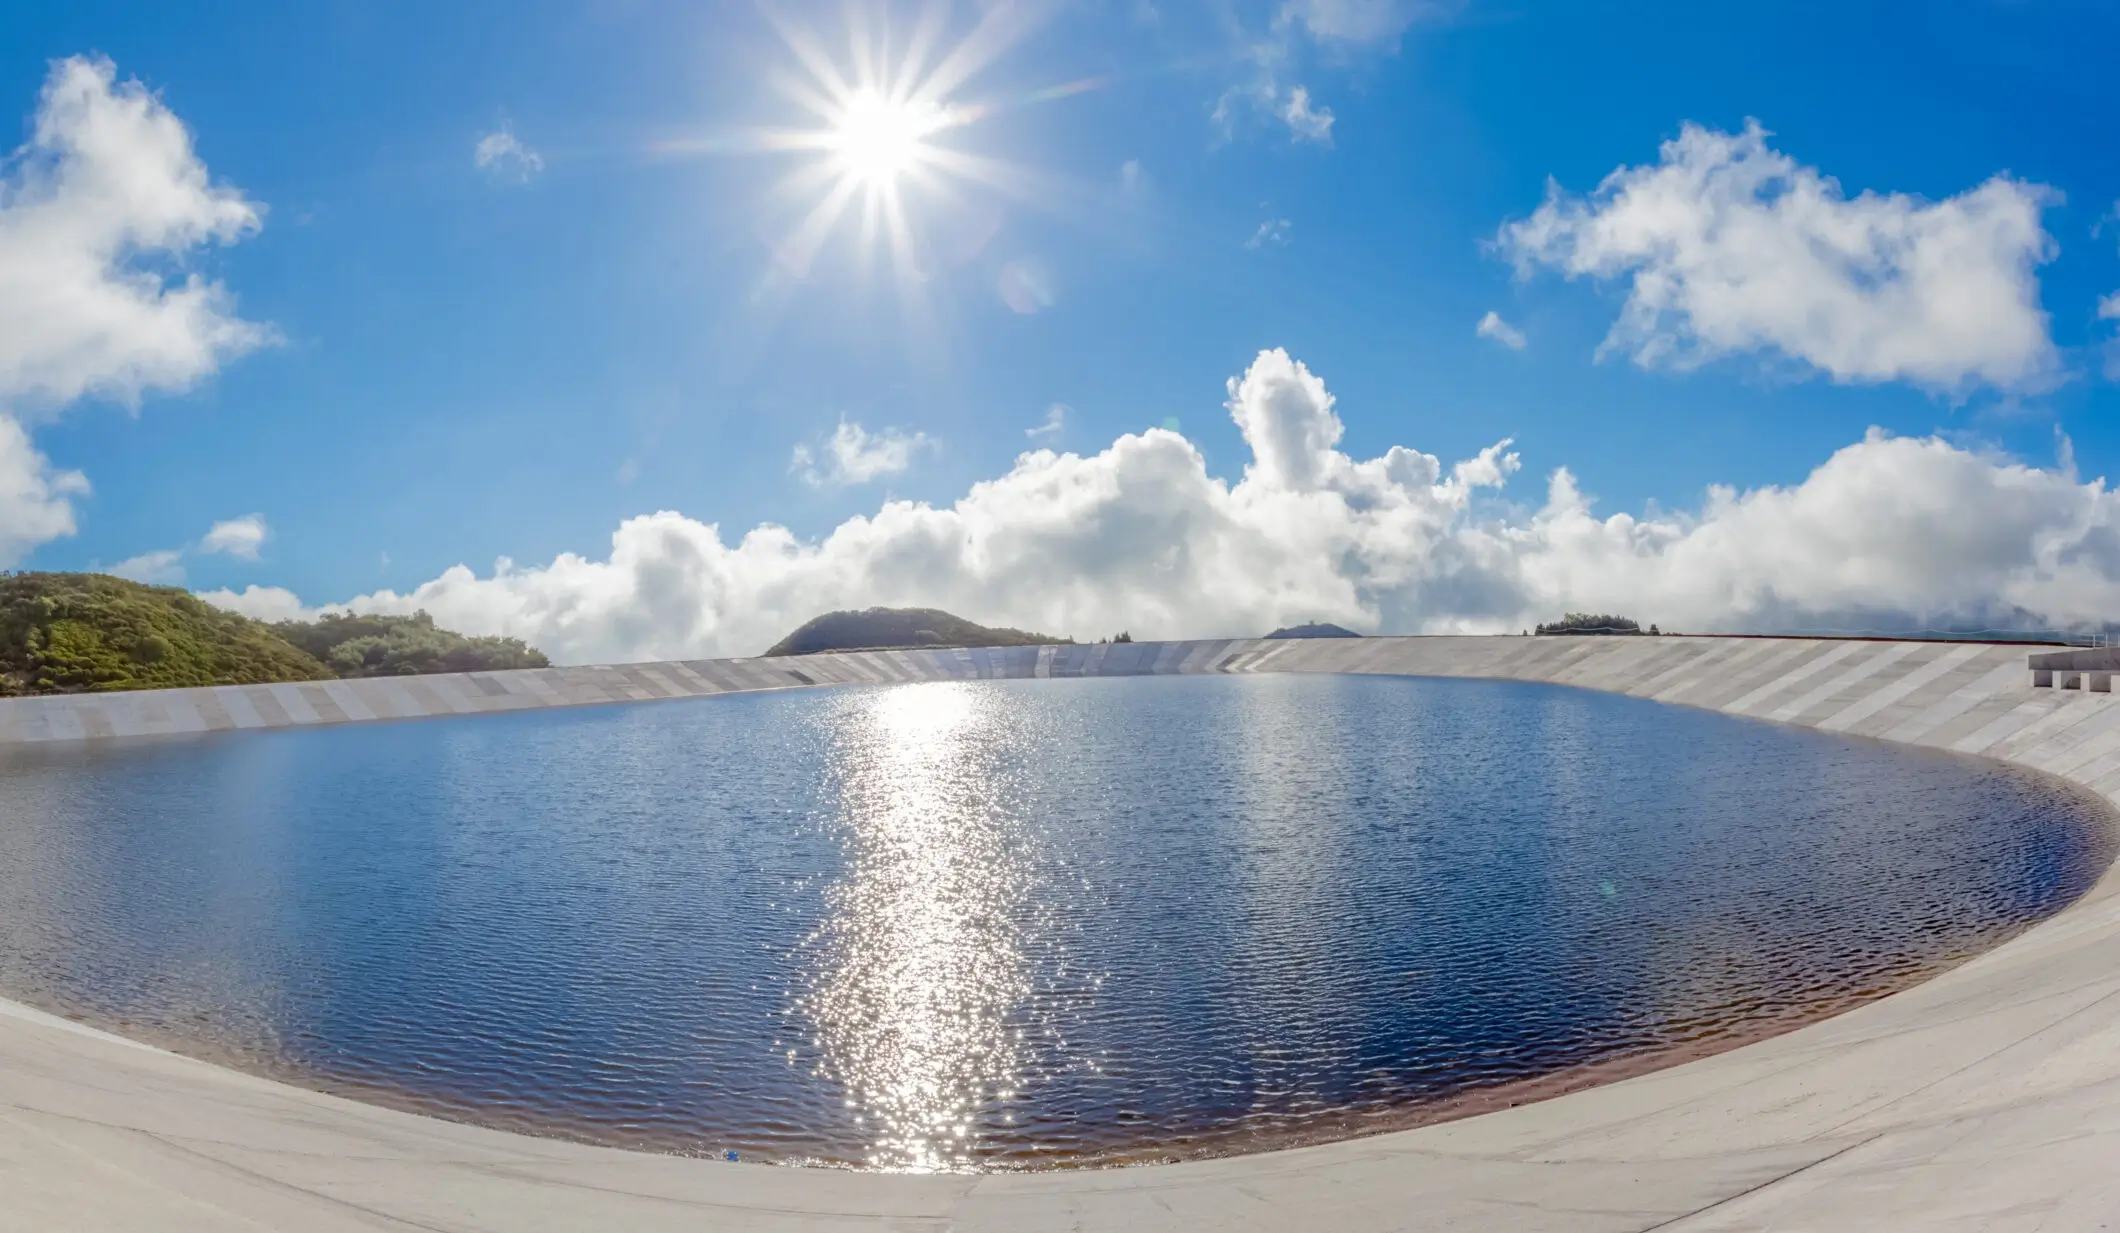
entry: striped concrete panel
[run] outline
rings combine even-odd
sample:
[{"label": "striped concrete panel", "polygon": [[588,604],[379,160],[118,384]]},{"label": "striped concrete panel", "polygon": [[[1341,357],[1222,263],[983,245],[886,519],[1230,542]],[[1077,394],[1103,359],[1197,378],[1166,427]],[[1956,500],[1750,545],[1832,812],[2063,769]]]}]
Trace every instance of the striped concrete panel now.
[{"label": "striped concrete panel", "polygon": [[422,715],[435,716],[457,713],[458,702],[447,691],[445,682],[416,676],[404,678],[397,683],[416,703]]},{"label": "striped concrete panel", "polygon": [[674,661],[660,666],[666,676],[683,689],[685,696],[696,697],[719,692],[712,684],[683,662]]},{"label": "striped concrete panel", "polygon": [[1157,652],[1152,662],[1150,671],[1161,674],[1167,674],[1176,672],[1180,663],[1191,649],[1191,644],[1179,642],[1156,644]]},{"label": "striped concrete panel", "polygon": [[1712,653],[1695,660],[1681,676],[1647,696],[1663,701],[1700,704],[1702,699],[1724,700],[1752,688],[1767,665],[1786,659],[1796,648],[1782,640],[1745,639],[1720,641],[1721,653]]},{"label": "striped concrete panel", "polygon": [[[283,684],[277,683],[257,687],[287,719],[292,725],[311,726],[322,722],[322,718],[297,684]],[[261,713],[264,708],[261,701]]]},{"label": "striped concrete panel", "polygon": [[109,716],[109,708],[92,706],[76,706],[73,710],[84,739],[96,740],[114,738],[119,734]]},{"label": "striped concrete panel", "polygon": [[2013,704],[2001,714],[1989,721],[1974,732],[1950,745],[1955,752],[1979,754],[2027,728],[2054,709],[2053,704],[2046,698],[2036,695],[2028,700],[2006,699]]},{"label": "striped concrete panel", "polygon": [[2062,765],[2072,761],[2078,750],[2088,746],[2094,747],[2104,737],[2120,726],[2120,708],[2107,705],[2100,707],[2087,718],[2055,733],[2034,747],[2020,751],[2015,760],[2042,769]]},{"label": "striped concrete panel", "polygon": [[2047,714],[2016,732],[1998,741],[1984,752],[1989,756],[2013,759],[2057,733],[2104,712],[2107,700],[2096,695],[2066,693],[2050,689],[2023,691],[2038,700],[2055,704]]},{"label": "striped concrete panel", "polygon": [[277,728],[292,726],[297,722],[286,710],[278,697],[268,685],[240,686],[239,691],[241,697],[257,715],[262,727]]},{"label": "striped concrete panel", "polygon": [[1630,685],[1626,692],[1637,697],[1654,698],[1662,691],[1675,687],[1682,680],[1698,679],[1704,672],[1712,670],[1746,651],[1741,643],[1731,642],[1704,643],[1693,640],[1678,640],[1665,652],[1660,668]]},{"label": "striped concrete panel", "polygon": [[[1875,705],[1867,701],[1870,695],[1824,725],[1840,731],[1875,737],[1900,725],[1987,676],[1997,665],[1977,648],[1969,655],[1942,655],[1922,663],[1910,665],[1897,679],[1878,686]],[[1978,714],[1982,726],[1994,718],[1985,701],[1964,713],[1968,716]]]},{"label": "striped concrete panel", "polygon": [[121,700],[114,697],[106,704],[95,708],[106,730],[102,733],[90,732],[91,736],[100,735],[123,737],[145,735],[146,725],[139,698],[135,696]]},{"label": "striped concrete panel", "polygon": [[2012,684],[2022,684],[2027,672],[2019,665],[2003,664],[1950,694],[1913,717],[1882,734],[1887,739],[1918,743],[1935,733],[1937,744],[1946,744],[1962,732],[1939,732],[1947,725]]},{"label": "striped concrete panel", "polygon": [[297,687],[304,702],[319,723],[332,724],[348,722],[351,718],[321,683],[306,683]]},{"label": "striped concrete panel", "polygon": [[1715,709],[1727,709],[1728,704],[1756,689],[1762,682],[1774,679],[1800,660],[1818,652],[1818,644],[1808,640],[1746,639],[1746,647],[1717,668],[1688,676],[1683,684],[1661,691],[1656,695],[1659,700]]},{"label": "striped concrete panel", "polygon": [[1835,673],[1823,674],[1827,679],[1822,683],[1814,684],[1794,697],[1760,712],[1763,717],[1779,722],[1791,721],[1834,699],[1855,684],[1869,680],[1920,649],[1916,643],[1875,644],[1866,653],[1859,652],[1837,665]]},{"label": "striped concrete panel", "polygon": [[1745,695],[1717,708],[1733,714],[1750,714],[1767,708],[1776,699],[1813,680],[1821,673],[1869,648],[1873,644],[1849,642],[1834,644],[1821,644],[1820,652],[1783,672],[1774,675]]},{"label": "striped concrete panel", "polygon": [[928,681],[1203,673],[1324,672],[1510,679],[1606,690],[1835,731],[1931,744],[2045,765],[2073,766],[2120,753],[2120,714],[2111,695],[2031,689],[2022,647],[1811,639],[1522,637],[1447,636],[1428,638],[1213,640],[846,652],[777,660],[705,660],[114,694],[0,700],[0,743],[76,740],[381,720],[697,697],[736,691]]},{"label": "striped concrete panel", "polygon": [[[1922,733],[1921,743],[1947,748],[2014,708],[2028,690],[2020,655],[1983,654],[1972,658],[1901,702],[1885,709],[1855,729],[1865,735],[1881,737],[1914,721],[1916,717],[1939,707],[1958,712]],[[1954,702],[1968,690],[1981,694],[1970,707],[1961,708]]]},{"label": "striped concrete panel", "polygon": [[1641,691],[1639,695],[1658,701],[1695,703],[1695,693],[1720,696],[1750,688],[1747,682],[1759,663],[1776,655],[1786,653],[1787,648],[1766,640],[1732,640],[1713,643],[1709,649],[1681,662],[1677,670]]},{"label": "striped concrete panel", "polygon": [[1620,693],[1651,670],[1662,648],[1650,640],[1636,637],[1612,638],[1577,636],[1579,641],[1592,648],[1561,673],[1549,678],[1557,682]]}]

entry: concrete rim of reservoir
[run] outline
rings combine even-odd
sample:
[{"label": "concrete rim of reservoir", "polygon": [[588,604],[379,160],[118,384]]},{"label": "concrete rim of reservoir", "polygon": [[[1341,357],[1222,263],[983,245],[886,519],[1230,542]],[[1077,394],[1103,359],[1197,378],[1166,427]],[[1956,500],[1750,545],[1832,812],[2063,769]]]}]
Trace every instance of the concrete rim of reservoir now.
[{"label": "concrete rim of reservoir", "polygon": [[[1756,1044],[1598,1087],[1440,1125],[1263,1154],[1112,1170],[916,1176],[801,1169],[668,1157],[527,1137],[375,1107],[236,1073],[0,1001],[0,1228],[98,1230],[1022,1230],[1302,1229],[1377,1230],[2094,1229],[2120,1224],[2120,872],[2110,869],[2084,898],[2026,933],[1922,985]],[[2120,804],[2120,709],[2110,693],[2034,686],[2025,646],[1822,639],[1440,637],[1171,643],[883,652],[0,700],[0,745],[490,712],[808,686],[953,679],[1235,672],[1318,672],[1496,678],[1564,684],[1993,759],[2056,777]]]}]

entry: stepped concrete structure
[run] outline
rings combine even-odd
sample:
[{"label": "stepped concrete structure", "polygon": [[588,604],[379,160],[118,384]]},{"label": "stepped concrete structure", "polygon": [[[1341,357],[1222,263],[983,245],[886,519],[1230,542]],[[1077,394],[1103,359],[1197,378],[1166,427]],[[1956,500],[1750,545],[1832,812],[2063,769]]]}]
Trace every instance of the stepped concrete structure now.
[{"label": "stepped concrete structure", "polygon": [[[2120,1228],[2120,881],[2110,873],[2082,901],[2014,940],[1921,986],[1761,1043],[1617,1083],[1442,1125],[1256,1156],[1127,1169],[1007,1175],[880,1175],[662,1157],[524,1137],[395,1112],[252,1078],[0,1002],[0,1230],[498,1230],[1070,1231],[1089,1230],[2083,1230]],[[1776,722],[1996,759],[2068,780],[2112,802],[2120,791],[2120,707],[2108,691],[2037,687],[2023,647],[1917,642],[1727,638],[1442,638],[1177,643],[886,652],[0,701],[0,744],[133,738],[246,739],[182,734],[688,697],[758,689],[991,678],[1218,672],[1345,672],[1501,678],[1600,689]]]}]

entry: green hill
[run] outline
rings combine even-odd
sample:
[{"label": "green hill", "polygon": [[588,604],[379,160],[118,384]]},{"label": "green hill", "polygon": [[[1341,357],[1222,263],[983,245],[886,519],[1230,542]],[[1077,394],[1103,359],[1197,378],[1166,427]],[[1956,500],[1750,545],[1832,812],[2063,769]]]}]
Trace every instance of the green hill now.
[{"label": "green hill", "polygon": [[0,696],[316,680],[356,676],[543,666],[546,658],[515,639],[471,638],[436,628],[426,613],[394,618],[327,617],[319,621],[267,625],[211,606],[179,588],[150,586],[99,574],[29,572],[0,576]]},{"label": "green hill", "polygon": [[765,652],[767,656],[792,656],[831,651],[925,647],[965,647],[1029,645],[1067,643],[1073,640],[1013,629],[985,627],[940,610],[920,608],[873,608],[865,610],[831,612],[808,621]]},{"label": "green hill", "polygon": [[1332,623],[1312,622],[1294,626],[1278,628],[1264,637],[1268,639],[1345,638],[1359,638],[1361,634]]}]

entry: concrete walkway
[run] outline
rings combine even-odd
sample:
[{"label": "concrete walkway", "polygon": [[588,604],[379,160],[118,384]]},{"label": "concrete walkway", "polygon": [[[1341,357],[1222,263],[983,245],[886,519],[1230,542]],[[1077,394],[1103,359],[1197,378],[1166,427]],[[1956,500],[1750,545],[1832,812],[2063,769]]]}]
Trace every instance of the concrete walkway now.
[{"label": "concrete walkway", "polygon": [[[1655,1074],[1465,1121],[1313,1148],[1169,1166],[1011,1176],[885,1176],[673,1159],[515,1136],[382,1110],[228,1072],[0,1003],[0,1228],[32,1230],[411,1229],[444,1230],[1361,1230],[2120,1229],[2120,884],[2111,873],[2085,900],[2011,943],[1920,987],[1779,1038]],[[452,713],[834,682],[1199,671],[1389,672],[1552,681],[2002,759],[2074,780],[2109,798],[2120,788],[2120,711],[2110,694],[2030,688],[2024,649],[1912,643],[1681,638],[1587,639],[1442,638],[1159,644],[1053,652],[930,652],[488,674],[404,684],[397,714]],[[0,740],[65,740],[127,732],[386,718],[339,684],[0,703]],[[318,690],[334,709],[284,702],[270,690]]]}]

